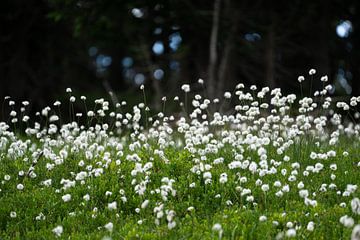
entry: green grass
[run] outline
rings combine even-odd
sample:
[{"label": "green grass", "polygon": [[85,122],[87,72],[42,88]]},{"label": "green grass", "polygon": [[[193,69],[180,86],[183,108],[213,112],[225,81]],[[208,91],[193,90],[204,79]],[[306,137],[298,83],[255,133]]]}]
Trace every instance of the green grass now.
[{"label": "green grass", "polygon": [[[232,100],[226,98],[225,106],[230,107],[229,103],[238,104],[229,116],[222,113],[211,114],[212,110],[223,107],[222,103],[212,106],[209,100],[197,95],[184,106],[177,100],[171,103],[186,111],[191,110],[190,103],[194,106],[193,112],[174,113],[176,118],[148,111],[146,102],[134,106],[122,104],[110,109],[108,102],[103,99],[97,100],[91,112],[77,117],[78,122],[64,123],[55,116],[61,109],[40,111],[41,125],[21,132],[30,125],[22,120],[26,109],[19,113],[11,112],[9,120],[14,124],[0,122],[0,239],[221,239],[281,239],[285,238],[304,239],[348,239],[359,233],[360,215],[359,187],[360,183],[360,125],[350,121],[360,118],[356,108],[360,98],[351,98],[350,103],[337,103],[321,98],[295,100],[295,95],[282,96],[280,89],[272,91],[266,88],[246,93],[242,86],[238,85]],[[68,194],[72,198],[68,201],[63,201]],[[14,110],[15,101],[8,105]],[[335,114],[339,111],[343,113],[342,118]],[[74,119],[75,112],[68,114]],[[325,93],[331,89],[327,85]]]},{"label": "green grass", "polygon": [[[342,193],[348,184],[360,184],[359,169],[359,150],[357,142],[343,137],[335,148],[323,144],[319,147],[315,147],[312,142],[305,143],[300,147],[308,151],[300,153],[297,143],[285,153],[291,157],[290,162],[283,162],[279,169],[287,169],[288,173],[285,177],[278,173],[261,177],[252,174],[247,170],[237,169],[229,170],[228,165],[234,158],[233,147],[227,143],[217,154],[210,154],[204,163],[211,163],[216,157],[223,157],[225,162],[213,166],[211,170],[213,178],[211,184],[205,185],[202,176],[189,172],[193,165],[193,155],[186,150],[174,147],[168,147],[163,151],[170,163],[166,163],[149,149],[140,148],[135,150],[145,164],[153,156],[153,168],[146,174],[140,172],[135,178],[129,174],[136,164],[121,157],[122,163],[117,166],[114,158],[101,177],[88,177],[82,186],[78,180],[76,186],[56,193],[55,189],[61,189],[60,179],[75,179],[72,174],[86,169],[77,165],[84,157],[84,152],[72,153],[59,165],[49,172],[46,168],[46,163],[52,162],[44,157],[40,158],[35,166],[36,178],[16,176],[20,170],[26,170],[31,163],[24,162],[24,158],[8,159],[3,152],[0,164],[0,179],[7,173],[12,177],[9,181],[2,181],[0,196],[0,239],[51,239],[56,237],[51,230],[59,224],[65,229],[60,239],[100,239],[106,235],[114,239],[215,239],[219,237],[217,232],[212,231],[212,226],[219,222],[223,227],[222,239],[274,239],[280,232],[287,231],[286,222],[292,222],[298,227],[296,239],[348,239],[351,233],[351,228],[346,228],[339,223],[339,218],[346,214],[354,218],[359,223],[360,217],[351,213],[350,202],[353,197],[359,196],[358,191],[349,197],[344,197],[336,193],[339,189]],[[302,173],[308,165],[313,165],[318,161],[308,158],[310,151],[325,152],[330,149],[337,151],[337,156],[323,161],[324,169],[319,173],[311,173],[306,178]],[[155,225],[153,208],[156,202],[163,202],[166,209],[173,209],[176,213],[176,228],[168,230],[166,218],[160,219],[160,225]],[[177,196],[169,196],[165,203],[159,194],[149,192],[159,188],[163,177],[168,177],[176,180],[173,184]],[[316,193],[317,207],[306,206],[298,194],[297,185],[301,180],[310,193]],[[137,195],[131,183],[132,179],[143,180],[147,174],[150,179],[144,196]],[[257,206],[247,202],[236,189],[237,185],[251,189]],[[287,182],[291,191],[280,198],[274,195],[280,189],[273,186],[274,181]],[[116,150],[107,146],[98,156],[91,160],[85,160],[86,164],[96,166],[96,162],[103,162],[104,151],[116,156]],[[300,163],[296,181],[290,183],[287,179],[292,171],[291,165],[294,161]],[[265,193],[254,183],[259,178],[270,186],[270,190]],[[320,193],[319,189],[324,184],[336,183],[337,189]],[[280,160],[281,156],[277,155],[274,147],[268,147],[268,158]],[[134,211],[146,199],[150,200],[149,206],[138,213]],[[107,202],[118,201],[118,210],[111,211],[107,209]],[[219,175],[224,172],[228,173],[228,183],[219,184]],[[243,156],[258,161],[258,156],[251,151],[246,151]],[[124,189],[128,201],[124,204],[120,198],[119,189]],[[312,233],[306,230],[306,226],[309,221],[315,222],[315,229]],[[108,232],[103,226],[110,221],[115,225],[112,232]],[[52,179],[53,184],[49,187],[41,186],[41,180]],[[72,197],[70,202],[63,202],[61,198],[65,193],[70,193]],[[41,212],[47,217],[44,221],[36,221],[35,217]],[[247,183],[239,183],[238,174],[248,179]],[[25,187],[23,191],[16,190],[16,185],[21,182]],[[335,172],[328,167],[334,162],[338,168]],[[88,193],[91,197],[90,201],[85,201],[81,198]],[[267,216],[266,222],[258,222],[261,215]],[[17,218],[10,218],[10,211],[16,211]],[[333,181],[329,178],[333,172],[338,177]],[[349,156],[345,157],[340,154],[345,150],[349,152]],[[131,152],[125,146],[124,157]],[[112,191],[112,196],[105,196],[105,191]],[[189,183],[196,183],[195,188],[189,188]],[[346,207],[339,207],[340,202],[346,202]],[[94,207],[99,208],[94,219]],[[273,221],[278,221],[278,226],[273,226]],[[231,201],[232,205],[226,204],[227,199]],[[190,206],[195,208],[191,211],[187,210]],[[142,225],[138,224],[138,220],[143,220]],[[75,216],[70,216],[69,212],[74,212]],[[54,152],[61,149],[53,148]],[[214,197],[220,193],[220,198]]]}]

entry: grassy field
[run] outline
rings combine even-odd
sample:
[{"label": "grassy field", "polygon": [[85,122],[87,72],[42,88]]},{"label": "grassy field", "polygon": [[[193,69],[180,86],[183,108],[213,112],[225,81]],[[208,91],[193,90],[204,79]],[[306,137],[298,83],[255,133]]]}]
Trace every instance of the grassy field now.
[{"label": "grassy field", "polygon": [[[124,103],[112,108],[108,102],[102,99],[96,101],[95,110],[86,112],[82,115],[69,112],[74,120],[67,124],[61,123],[55,107],[43,109],[35,120],[39,123],[31,126],[26,114],[27,102],[19,103],[24,109],[16,112],[16,103],[7,100],[12,110],[9,123],[0,122],[0,239],[287,239],[360,239],[360,202],[359,198],[360,166],[359,126],[347,119],[358,118],[355,108],[360,99],[352,98],[349,103],[334,103],[326,96],[329,86],[316,98],[298,98],[294,95],[283,96],[280,90],[271,91],[267,88],[246,90],[240,83],[233,93],[226,93],[218,105],[196,94],[185,109],[190,112],[174,117],[169,114],[160,113],[149,118],[150,113],[146,109],[146,101],[134,106],[128,113],[124,112]],[[236,105],[229,113],[213,111],[223,101],[228,105],[230,101]],[[184,86],[185,96],[190,99],[188,86]],[[77,100],[71,97],[70,104]],[[80,118],[84,124],[77,123]]]}]

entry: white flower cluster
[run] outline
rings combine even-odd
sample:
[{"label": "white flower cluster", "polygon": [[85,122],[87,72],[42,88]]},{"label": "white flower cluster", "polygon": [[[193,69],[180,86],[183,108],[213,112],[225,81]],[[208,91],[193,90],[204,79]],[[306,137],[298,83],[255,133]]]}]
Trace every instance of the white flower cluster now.
[{"label": "white flower cluster", "polygon": [[[215,106],[219,99],[211,100],[196,93],[190,102],[192,106],[186,114],[167,116],[164,111],[149,117],[149,108],[144,102],[129,108],[129,112],[125,112],[126,101],[118,103],[113,111],[111,104],[104,99],[96,99],[94,110],[73,114],[71,122],[60,125],[61,119],[56,113],[62,102],[57,101],[53,104],[56,109],[47,106],[37,114],[39,118],[46,119],[45,123],[30,118],[23,112],[10,111],[11,123],[16,123],[16,118],[22,116],[26,138],[16,135],[8,123],[0,122],[0,154],[20,169],[0,172],[2,182],[0,191],[12,191],[22,195],[38,187],[43,191],[53,192],[62,208],[68,210],[67,215],[74,217],[91,209],[89,217],[101,219],[112,216],[97,227],[113,232],[118,226],[117,219],[129,214],[134,217],[139,225],[150,222],[159,225],[165,224],[170,231],[180,225],[179,216],[195,214],[199,209],[204,208],[203,197],[209,203],[225,208],[239,206],[243,209],[264,209],[269,202],[287,205],[289,199],[307,212],[316,212],[316,216],[324,214],[317,209],[326,203],[327,196],[333,196],[333,201],[345,211],[349,203],[348,213],[338,216],[340,227],[353,228],[352,239],[359,239],[360,227],[356,221],[360,213],[360,201],[358,197],[358,178],[347,177],[348,171],[360,168],[360,162],[354,158],[353,149],[336,148],[342,138],[353,139],[358,145],[360,126],[337,112],[354,110],[360,101],[360,97],[353,97],[348,101],[335,101],[328,95],[331,85],[325,86],[311,97],[298,97],[293,94],[284,95],[280,89],[259,88],[253,84],[248,91],[240,82],[232,95],[231,91],[223,93],[226,102],[234,102],[233,108],[225,113]],[[307,215],[307,222],[289,221],[284,222],[285,229],[277,234],[277,238],[298,236],[305,229],[310,232],[317,231],[318,222],[313,215]],[[275,220],[265,211],[255,218],[263,225],[273,220],[274,227],[279,225],[280,219]],[[52,218],[47,210],[39,209],[32,218],[38,221],[47,221]],[[211,230],[221,238],[226,232],[226,225],[215,221]],[[14,222],[23,214],[15,208],[6,213]],[[65,234],[61,224],[51,230],[57,238]],[[70,94],[69,100],[72,105],[78,103],[70,88],[65,91]],[[188,98],[191,89],[188,83],[180,87]],[[344,169],[343,161],[355,169]],[[188,205],[175,203],[182,201],[191,201]],[[320,80],[324,83],[329,81],[324,75]],[[312,68],[309,72],[312,78],[316,71]],[[300,76],[297,81],[304,82],[306,77]],[[9,108],[17,104],[9,100]],[[25,110],[29,102],[23,102],[22,106]],[[179,105],[179,96],[173,99]],[[314,185],[312,179],[321,179]],[[85,102],[87,97],[81,96],[81,100]],[[198,83],[202,85],[204,81],[199,79]],[[171,100],[163,98],[163,102]]]}]

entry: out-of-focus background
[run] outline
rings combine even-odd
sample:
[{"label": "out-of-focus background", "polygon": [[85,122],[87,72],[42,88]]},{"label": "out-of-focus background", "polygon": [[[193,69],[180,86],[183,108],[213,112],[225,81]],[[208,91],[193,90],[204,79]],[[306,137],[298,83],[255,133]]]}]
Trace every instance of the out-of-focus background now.
[{"label": "out-of-focus background", "polygon": [[193,91],[203,91],[197,80],[204,79],[208,97],[219,97],[227,90],[232,90],[240,81],[248,85],[279,87],[288,92],[299,92],[298,75],[304,75],[307,79],[303,84],[306,93],[310,82],[308,72],[311,67],[318,71],[314,78],[313,89],[320,88],[320,76],[327,74],[333,87],[333,94],[339,96],[360,95],[360,0],[321,0],[305,1],[301,0],[281,1],[254,0],[148,0],[5,0],[1,2],[0,17],[0,98],[10,95],[16,101],[29,100],[33,109],[50,105],[57,99],[66,98],[65,88],[70,87],[79,95],[94,97],[108,96],[107,91],[115,92],[114,102],[138,97],[139,85],[144,84],[153,106],[158,107],[162,96],[174,97],[179,93],[181,84],[190,83]]}]

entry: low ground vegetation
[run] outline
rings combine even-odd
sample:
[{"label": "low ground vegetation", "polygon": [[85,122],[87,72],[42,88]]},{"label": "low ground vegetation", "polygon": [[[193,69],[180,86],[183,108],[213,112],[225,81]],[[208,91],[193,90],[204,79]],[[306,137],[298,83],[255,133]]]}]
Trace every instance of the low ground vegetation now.
[{"label": "low ground vegetation", "polygon": [[[281,89],[246,87],[242,84],[237,85],[233,93],[226,92],[223,99],[210,100],[197,94],[191,98],[190,85],[183,85],[184,96],[170,99],[183,108],[182,114],[167,114],[165,104],[171,100],[163,98],[164,110],[156,114],[152,114],[146,103],[146,95],[143,102],[128,108],[125,101],[113,107],[104,99],[96,99],[94,109],[76,113],[70,107],[70,123],[63,123],[59,111],[62,102],[57,101],[50,107],[45,108],[32,118],[26,115],[27,102],[16,103],[7,97],[6,102],[12,109],[9,121],[0,123],[0,239],[275,239],[360,239],[360,202],[359,198],[360,168],[359,126],[356,122],[360,115],[356,111],[360,97],[352,97],[349,102],[333,102],[328,93],[332,85],[326,85],[327,77],[321,77],[324,88],[309,97],[282,94]],[[83,101],[88,108],[84,95],[77,100],[71,89],[67,89],[71,106],[76,101]],[[300,84],[305,78],[299,77]],[[198,84],[204,84],[201,79]]]}]

